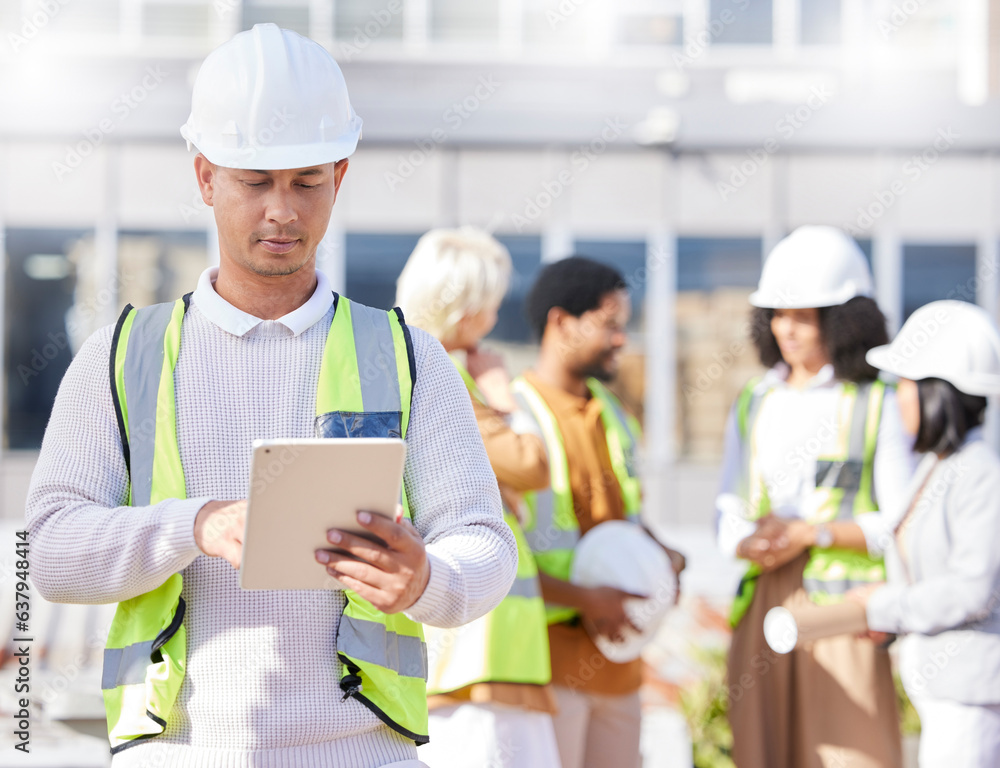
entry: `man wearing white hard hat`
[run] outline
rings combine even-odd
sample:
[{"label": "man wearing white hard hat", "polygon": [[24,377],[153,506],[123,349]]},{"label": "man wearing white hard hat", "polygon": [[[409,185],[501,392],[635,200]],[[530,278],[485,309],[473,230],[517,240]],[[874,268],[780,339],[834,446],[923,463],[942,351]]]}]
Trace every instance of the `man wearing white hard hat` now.
[{"label": "man wearing white hard hat", "polygon": [[866,258],[852,239],[832,227],[809,226],[797,229],[774,248],[765,263],[758,290],[751,295],[753,339],[767,374],[746,384],[731,412],[727,426],[721,491],[716,503],[719,545],[725,553],[749,562],[732,607],[733,640],[729,658],[729,701],[736,764],[777,768],[899,768],[901,751],[895,695],[888,654],[868,638],[838,637],[778,657],[764,640],[764,617],[771,608],[838,603],[852,587],[883,580],[882,552],[912,470],[911,440],[904,434],[892,391],[865,360],[866,350],[888,341],[884,318],[873,299],[873,282]]},{"label": "man wearing white hard hat", "polygon": [[[462,380],[437,340],[406,324],[401,312],[368,308],[333,293],[326,277],[316,270],[316,253],[361,130],[338,66],[321,45],[265,23],[235,37],[208,56],[195,83],[191,115],[181,133],[199,151],[193,162],[203,201],[213,208],[219,235],[220,265],[204,272],[194,292],[172,303],[124,311],[118,324],[92,335],[70,366],[56,400],[30,490],[26,515],[32,543],[34,583],[47,600],[119,604],[108,638],[102,679],[114,766],[418,766],[416,746],[427,741],[426,652],[421,625],[457,626],[485,614],[503,599],[516,573],[516,549]],[[401,437],[407,442],[403,504],[396,521],[359,511],[357,522],[377,537],[374,542],[331,529],[330,547],[305,556],[347,586],[346,590],[241,591],[239,581],[251,448],[254,439]]]},{"label": "man wearing white hard hat", "polygon": [[905,511],[886,554],[889,584],[858,590],[856,598],[866,602],[868,626],[873,630],[907,635],[900,650],[900,673],[905,688],[920,715],[922,727],[919,760],[921,768],[987,768],[1000,765],[1000,483],[1000,459],[982,437],[988,396],[1000,395],[1000,336],[995,323],[984,310],[964,302],[942,301],[926,305],[911,316],[891,345],[875,348],[867,356],[872,365],[900,377],[898,399],[906,429],[916,437],[916,449],[925,455],[908,490]]}]

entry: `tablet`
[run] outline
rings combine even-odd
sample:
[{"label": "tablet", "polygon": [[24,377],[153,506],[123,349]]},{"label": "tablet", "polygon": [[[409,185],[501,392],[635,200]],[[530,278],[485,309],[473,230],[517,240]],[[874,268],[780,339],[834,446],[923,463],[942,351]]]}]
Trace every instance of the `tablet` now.
[{"label": "tablet", "polygon": [[315,560],[315,549],[334,549],[325,536],[328,529],[338,528],[357,533],[368,533],[356,520],[356,512],[365,510],[393,517],[400,501],[406,442],[397,438],[319,438],[311,439],[254,441],[240,576],[240,586],[247,590],[344,589],[343,585],[328,574],[324,566]]}]

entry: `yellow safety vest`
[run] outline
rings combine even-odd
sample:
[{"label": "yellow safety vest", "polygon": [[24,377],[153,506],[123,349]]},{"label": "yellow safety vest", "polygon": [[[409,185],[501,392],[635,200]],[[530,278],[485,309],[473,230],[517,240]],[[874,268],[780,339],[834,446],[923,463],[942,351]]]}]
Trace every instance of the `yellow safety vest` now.
[{"label": "yellow safety vest", "polygon": [[[548,490],[524,494],[528,510],[523,532],[541,571],[565,581],[570,581],[575,547],[580,538],[580,527],[575,513],[567,459],[562,437],[556,418],[538,391],[524,377],[517,377],[512,384],[513,393],[520,407],[533,418],[545,442],[550,466],[551,484]],[[602,403],[602,419],[613,469],[623,497],[626,519],[639,523],[641,507],[641,484],[636,465],[635,457],[641,438],[641,428],[637,420],[626,412],[619,400],[599,381],[592,378],[587,383],[590,393]],[[577,616],[576,609],[547,603],[548,622],[552,624],[571,620]]]},{"label": "yellow safety vest", "polygon": [[[842,382],[838,418],[837,447],[831,454],[817,458],[816,494],[820,503],[814,517],[808,521],[814,524],[853,519],[855,515],[877,511],[878,507],[874,485],[874,461],[886,388],[885,381],[859,383]],[[835,548],[823,549],[813,547],[804,572],[804,585],[812,601],[818,604],[830,604],[842,601],[846,592],[853,588],[886,580],[883,560],[859,551]],[[741,494],[747,507],[748,519],[757,520],[769,513],[771,504],[757,465],[756,444],[757,419],[762,403],[774,389],[761,387],[761,378],[748,382],[737,400],[737,421],[745,459],[741,474]],[[756,564],[751,564],[741,581],[732,608],[730,620],[734,628],[750,607],[761,570]]]},{"label": "yellow safety vest", "polygon": [[[462,627],[449,629],[426,628],[428,646],[431,650],[428,685],[428,694],[445,694],[482,682],[500,682],[544,685],[552,680],[545,607],[541,594],[536,564],[515,515],[505,508],[504,518],[514,534],[518,552],[518,565],[516,579],[507,595],[497,608],[480,618]],[[467,370],[453,357],[453,361],[466,384],[471,396],[485,404],[485,399]]]},{"label": "yellow safety vest", "polygon": [[[127,306],[118,321],[111,348],[112,391],[124,455],[130,478],[129,505],[148,506],[170,498],[186,499],[186,487],[177,438],[173,372],[179,355],[182,323],[191,294],[177,301],[138,309]],[[327,337],[317,388],[315,432],[317,437],[406,437],[415,369],[409,334],[399,310],[387,312],[356,304],[334,294],[334,317]],[[185,675],[186,647],[181,573],[170,576],[159,588],[118,604],[105,649],[102,683],[112,754],[162,734]],[[421,625],[400,614],[383,614],[355,593],[346,590],[347,603],[338,629],[337,652],[343,666],[341,685],[343,697],[352,696],[394,730],[420,744],[427,742],[426,652]],[[404,489],[402,502],[406,517],[411,516]]]}]

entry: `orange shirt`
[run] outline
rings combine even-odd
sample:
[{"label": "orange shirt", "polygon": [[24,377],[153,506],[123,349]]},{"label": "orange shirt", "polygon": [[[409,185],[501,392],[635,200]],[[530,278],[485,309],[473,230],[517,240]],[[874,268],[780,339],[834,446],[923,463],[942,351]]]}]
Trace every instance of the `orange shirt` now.
[{"label": "orange shirt", "polygon": [[[582,534],[604,521],[625,519],[625,504],[610,458],[604,426],[601,419],[602,405],[598,398],[580,397],[544,383],[530,370],[523,375],[543,398],[554,415],[562,436],[567,459],[574,509]],[[603,656],[580,624],[564,623],[550,626],[549,630],[554,684],[606,695],[627,695],[639,689],[641,681],[641,659],[623,665],[612,663]]]}]

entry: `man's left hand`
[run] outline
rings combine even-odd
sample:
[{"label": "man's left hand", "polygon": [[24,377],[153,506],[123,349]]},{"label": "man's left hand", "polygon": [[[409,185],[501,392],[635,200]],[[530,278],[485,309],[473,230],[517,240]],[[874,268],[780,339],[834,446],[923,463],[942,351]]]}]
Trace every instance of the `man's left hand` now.
[{"label": "man's left hand", "polygon": [[430,578],[430,566],[422,537],[408,520],[402,518],[402,509],[398,508],[395,521],[375,513],[358,512],[358,524],[370,532],[381,541],[373,541],[343,530],[331,529],[328,533],[328,541],[339,550],[316,550],[316,561],[325,565],[328,573],[384,613],[398,613],[410,608],[424,592]]}]

